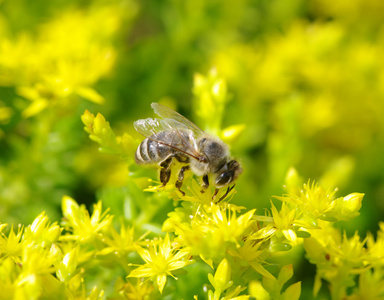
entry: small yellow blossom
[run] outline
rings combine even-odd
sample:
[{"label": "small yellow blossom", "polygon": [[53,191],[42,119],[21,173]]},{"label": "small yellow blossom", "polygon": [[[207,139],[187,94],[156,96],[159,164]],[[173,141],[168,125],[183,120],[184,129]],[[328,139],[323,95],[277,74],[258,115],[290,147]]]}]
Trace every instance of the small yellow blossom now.
[{"label": "small yellow blossom", "polygon": [[[201,124],[205,125],[204,129],[218,136],[221,129],[221,124],[224,113],[224,108],[227,101],[228,100],[226,82],[218,76],[216,69],[212,69],[207,76],[199,74],[195,74],[194,79],[194,86],[193,91],[195,98],[194,104],[197,106],[195,110],[199,118],[201,118]],[[214,114],[215,118],[211,118]]]},{"label": "small yellow blossom", "polygon": [[264,239],[280,233],[290,242],[295,243],[297,239],[297,235],[294,227],[304,225],[298,220],[296,220],[297,208],[290,209],[288,205],[283,201],[281,209],[279,212],[272,202],[271,203],[272,217],[261,217],[257,216],[255,219],[263,221],[269,220],[270,223],[267,226],[263,227],[252,235],[252,240]]},{"label": "small yellow blossom", "polygon": [[301,292],[301,282],[294,283],[286,288],[285,291],[281,291],[287,282],[293,275],[293,269],[292,265],[287,265],[282,267],[279,274],[276,278],[272,277],[263,277],[262,284],[258,281],[251,282],[250,287],[250,294],[257,299],[267,300],[271,299],[294,300],[298,300],[300,296]]},{"label": "small yellow blossom", "polygon": [[229,248],[228,253],[235,257],[239,259],[239,265],[245,268],[250,266],[256,271],[260,274],[266,277],[275,278],[272,274],[264,268],[262,264],[267,257],[268,253],[267,249],[260,249],[262,242],[257,243],[249,238],[247,238],[244,243],[240,248],[233,250]]},{"label": "small yellow blossom", "polygon": [[237,216],[238,207],[233,205],[229,205],[225,203],[216,204],[211,202],[209,205],[199,205],[194,214],[182,210],[178,210],[176,214],[171,214],[169,219],[165,223],[167,228],[170,230],[174,229],[177,236],[177,240],[182,244],[187,246],[193,255],[198,255],[207,263],[211,260],[216,262],[222,260],[226,251],[230,248],[239,248],[244,234],[250,227],[253,222],[252,217],[255,211],[253,210],[241,215]]},{"label": "small yellow blossom", "polygon": [[303,186],[304,190],[300,190],[298,194],[290,194],[286,196],[282,197],[274,197],[277,199],[299,206],[302,211],[308,212],[316,218],[318,218],[322,216],[326,213],[334,209],[336,204],[333,198],[334,195],[337,190],[330,192],[319,186],[313,182],[311,185],[309,181],[308,183]]},{"label": "small yellow blossom", "polygon": [[101,240],[108,246],[97,253],[99,255],[105,255],[110,253],[114,253],[118,255],[123,256],[130,252],[135,251],[136,244],[134,240],[134,227],[126,227],[121,221],[120,232],[116,231],[112,225],[110,228],[109,233],[112,237],[104,236]]},{"label": "small yellow blossom", "polygon": [[64,282],[68,282],[68,280],[72,278],[76,273],[78,262],[78,252],[76,248],[73,248],[70,252],[66,253],[56,268],[56,274],[59,279],[60,280]]},{"label": "small yellow blossom", "polygon": [[367,248],[371,259],[376,260],[382,261],[381,265],[384,265],[384,222],[380,222],[379,225],[380,229],[378,230],[377,234],[376,243],[372,234],[368,234],[367,239]]},{"label": "small yellow blossom", "polygon": [[13,108],[5,106],[4,105],[1,100],[0,102],[0,124],[8,124],[13,114],[14,113]]},{"label": "small yellow blossom", "polygon": [[[346,221],[358,216],[359,214],[358,210],[359,211],[361,207],[364,194],[362,193],[353,193],[343,197],[341,197],[335,200],[336,204],[334,209],[332,213],[329,214],[329,217],[333,217],[338,220],[341,220]],[[325,215],[328,217],[328,214]]]},{"label": "small yellow blossom", "polygon": [[118,144],[115,135],[110,126],[109,122],[105,120],[104,116],[99,113],[95,116],[86,109],[84,113],[81,117],[82,121],[85,125],[84,130],[91,135],[89,135],[90,139],[100,144],[104,149],[108,149],[108,151],[106,150],[103,152],[114,153],[118,148]]},{"label": "small yellow blossom", "polygon": [[326,190],[322,187],[317,185],[318,184],[308,182],[308,183],[304,185],[302,190],[298,190],[293,188],[289,188],[290,194],[280,197],[275,196],[275,198],[285,202],[290,203],[298,207],[303,213],[303,221],[316,225],[316,220],[321,219],[331,221],[344,220],[348,220],[358,215],[358,211],[361,206],[361,202],[364,194],[360,193],[353,193],[344,197],[334,199],[334,196],[337,191],[337,188],[332,191]]},{"label": "small yellow blossom", "polygon": [[153,285],[147,281],[145,282],[141,279],[137,278],[136,284],[134,284],[130,281],[126,282],[128,283],[123,283],[122,287],[119,290],[119,294],[120,294],[124,295],[125,299],[132,300],[144,300],[151,299],[149,298],[154,289]]},{"label": "small yellow blossom", "polygon": [[[23,231],[23,227],[19,226],[18,231],[15,235],[15,233],[12,225],[12,227],[8,235],[8,237],[2,232],[1,231],[0,244],[0,258],[7,257],[9,257],[13,259],[15,263],[21,263],[20,259],[22,252],[23,246],[21,238],[22,238]],[[2,225],[1,229],[2,229],[7,225],[3,224]]]},{"label": "small yellow blossom", "polygon": [[231,145],[232,144],[235,142],[244,131],[246,129],[246,125],[244,124],[236,124],[238,125],[233,125],[225,128],[222,130],[220,138],[226,143]]},{"label": "small yellow blossom", "polygon": [[[34,34],[24,33],[8,38],[2,37],[0,51],[0,85],[14,85],[18,94],[31,102],[21,114],[25,117],[31,117],[48,108],[60,110],[76,106],[80,97],[96,103],[102,103],[104,99],[92,86],[99,80],[109,74],[115,62],[116,52],[112,46],[112,39],[117,29],[121,11],[118,5],[111,5],[88,10],[69,9],[57,14],[55,18],[38,27]],[[96,25],[100,22],[104,24],[103,29]],[[114,18],[110,15],[113,10]]]},{"label": "small yellow blossom", "polygon": [[277,210],[275,206],[271,203],[272,214],[275,228],[282,232],[286,239],[292,242],[295,242],[297,238],[295,231],[292,228],[296,215],[296,209],[289,209],[289,207],[284,203],[282,203],[282,206],[280,212]]},{"label": "small yellow blossom", "polygon": [[86,109],[81,117],[82,122],[85,126],[84,129],[89,135],[90,139],[98,143],[100,146],[99,150],[104,153],[115,154],[121,155],[123,159],[129,160],[133,160],[134,154],[135,149],[138,143],[128,134],[126,133],[121,136],[116,136],[111,128],[109,123],[104,116],[99,113],[96,116],[87,110]]},{"label": "small yellow blossom", "polygon": [[208,278],[212,285],[215,289],[215,295],[216,293],[219,295],[233,284],[234,283],[230,280],[231,278],[231,270],[228,262],[227,259],[223,259],[217,268],[216,272],[214,276],[212,274],[208,274]]},{"label": "small yellow blossom", "polygon": [[49,247],[53,243],[57,241],[62,231],[61,227],[56,223],[50,224],[49,220],[44,211],[34,220],[32,224],[25,229],[24,237],[23,238],[25,242],[32,244],[40,244],[42,248]]},{"label": "small yellow blossom", "polygon": [[249,299],[250,296],[246,295],[239,296],[237,295],[245,289],[245,288],[241,286],[237,286],[234,288],[229,289],[233,285],[233,281],[231,281],[231,267],[227,259],[225,257],[218,266],[216,270],[215,275],[208,274],[208,278],[215,290],[214,292],[210,290],[208,292],[208,299],[217,300],[215,299],[230,300],[244,300]]},{"label": "small yellow blossom", "polygon": [[171,273],[174,271],[182,268],[193,262],[185,258],[191,254],[184,250],[172,246],[170,240],[168,233],[163,240],[153,241],[148,246],[148,250],[138,246],[137,251],[146,264],[142,265],[131,272],[127,277],[150,277],[155,279],[160,293],[162,293],[167,280],[168,275],[178,279]]},{"label": "small yellow blossom", "polygon": [[333,288],[331,292],[334,299],[339,299],[346,296],[346,287],[345,282],[352,282],[354,274],[360,274],[366,271],[371,265],[371,260],[369,250],[365,246],[367,239],[361,241],[359,235],[356,233],[349,239],[345,233],[344,234],[329,225],[322,224],[322,230],[311,230],[312,237],[304,240],[304,245],[310,262],[317,265],[317,274],[315,278],[314,293],[316,295],[321,287],[322,279],[332,283]]},{"label": "small yellow blossom", "polygon": [[237,217],[235,211],[230,209],[222,208],[218,205],[212,204],[211,207],[212,221],[212,225],[218,228],[224,235],[225,240],[232,241],[236,244],[238,243],[237,241],[241,238],[245,231],[254,221],[251,219],[256,210],[256,209],[251,210],[244,214]]},{"label": "small yellow blossom", "polygon": [[100,300],[105,299],[104,290],[99,289],[97,286],[93,286],[91,290],[86,289],[84,277],[84,269],[80,269],[80,272],[69,280],[67,284],[66,295],[66,297],[70,299],[89,300]]},{"label": "small yellow blossom", "polygon": [[[51,250],[26,246],[23,250],[22,259],[20,265],[22,267],[15,282],[17,288],[15,292],[15,297],[23,297],[20,295],[25,294],[33,298],[37,298],[42,294],[44,290],[53,289],[59,289],[59,281],[53,277],[54,269],[54,264],[57,260],[56,256]],[[49,282],[50,285],[45,285]]]},{"label": "small yellow blossom", "polygon": [[62,236],[61,240],[75,240],[81,242],[85,242],[101,236],[100,232],[107,229],[111,224],[113,216],[107,214],[108,210],[102,213],[102,205],[101,201],[94,205],[94,209],[92,215],[90,216],[84,205],[79,206],[73,199],[68,196],[64,196],[62,200],[62,207],[64,218],[64,222],[67,227],[74,233],[71,235]]}]

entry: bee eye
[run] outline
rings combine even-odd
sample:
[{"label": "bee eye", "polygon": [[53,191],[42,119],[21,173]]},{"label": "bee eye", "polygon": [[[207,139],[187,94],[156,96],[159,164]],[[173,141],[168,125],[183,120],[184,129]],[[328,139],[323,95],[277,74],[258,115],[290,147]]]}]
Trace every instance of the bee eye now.
[{"label": "bee eye", "polygon": [[216,187],[218,187],[219,188],[228,184],[232,181],[233,177],[233,171],[228,171],[221,173],[216,179]]}]

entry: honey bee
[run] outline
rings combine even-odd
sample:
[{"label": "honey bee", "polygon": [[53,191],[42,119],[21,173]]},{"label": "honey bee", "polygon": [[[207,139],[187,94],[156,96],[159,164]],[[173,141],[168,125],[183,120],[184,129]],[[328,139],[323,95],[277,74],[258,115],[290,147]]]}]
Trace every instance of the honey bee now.
[{"label": "honey bee", "polygon": [[209,176],[213,178],[215,188],[215,192],[213,198],[215,198],[220,188],[228,186],[227,192],[218,200],[224,199],[233,188],[234,184],[230,187],[242,172],[241,166],[239,162],[230,158],[228,146],[218,138],[210,135],[206,133],[196,125],[175,111],[163,105],[156,103],[152,103],[151,106],[154,111],[161,119],[155,118],[140,119],[134,122],[134,126],[137,131],[146,137],[138,147],[135,156],[136,163],[140,165],[145,164],[152,165],[157,163],[160,167],[160,180],[163,186],[167,184],[171,175],[171,164],[174,159],[185,164],[179,171],[175,185],[178,190],[184,195],[186,194],[181,190],[185,171],[190,170],[196,175],[202,177],[202,194],[209,186]]}]

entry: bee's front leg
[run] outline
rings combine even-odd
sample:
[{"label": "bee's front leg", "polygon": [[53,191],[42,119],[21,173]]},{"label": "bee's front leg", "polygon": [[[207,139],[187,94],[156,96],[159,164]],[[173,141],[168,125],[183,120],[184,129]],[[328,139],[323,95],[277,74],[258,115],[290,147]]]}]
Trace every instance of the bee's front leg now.
[{"label": "bee's front leg", "polygon": [[[227,188],[227,190],[224,195],[220,197],[220,199],[216,202],[214,203],[219,203],[224,199],[225,199],[227,195],[228,195],[230,191],[232,191],[235,186],[235,184],[232,186]],[[217,188],[214,195],[214,197],[216,197],[218,190]]]},{"label": "bee's front leg", "polygon": [[189,165],[185,166],[183,166],[180,170],[179,174],[178,175],[178,179],[175,184],[176,188],[181,192],[184,197],[185,195],[185,191],[184,193],[181,189],[181,187],[183,183],[184,177],[184,173],[185,171],[190,169]]}]

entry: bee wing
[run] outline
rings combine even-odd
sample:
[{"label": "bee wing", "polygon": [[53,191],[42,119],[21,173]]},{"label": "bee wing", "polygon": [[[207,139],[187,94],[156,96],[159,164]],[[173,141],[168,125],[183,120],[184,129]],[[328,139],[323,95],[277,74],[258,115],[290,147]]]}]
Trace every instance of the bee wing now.
[{"label": "bee wing", "polygon": [[180,114],[164,105],[157,103],[152,103],[151,106],[155,113],[159,116],[164,119],[170,124],[174,123],[176,121],[179,127],[180,125],[178,124],[183,124],[184,126],[185,127],[192,131],[195,136],[196,137],[200,136],[205,133],[204,132],[203,130],[186,118]]},{"label": "bee wing", "polygon": [[[194,158],[199,160],[199,155],[194,134],[190,128],[183,124],[173,119],[166,119],[149,118],[145,119],[140,119],[134,122],[134,126],[137,131],[146,137],[160,144],[166,145]],[[172,141],[173,144],[164,142],[163,140],[156,138],[156,134],[165,131],[171,132],[169,133],[178,139]],[[176,145],[183,145],[181,146],[174,146]]]},{"label": "bee wing", "polygon": [[160,119],[150,118],[146,118],[148,119],[140,119],[134,122],[134,126],[137,131],[143,135],[148,138],[151,136],[160,132],[172,129]]}]

